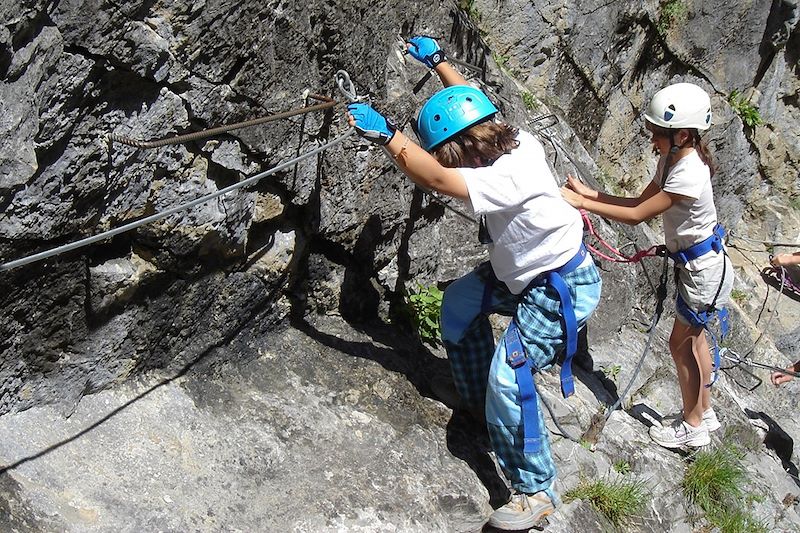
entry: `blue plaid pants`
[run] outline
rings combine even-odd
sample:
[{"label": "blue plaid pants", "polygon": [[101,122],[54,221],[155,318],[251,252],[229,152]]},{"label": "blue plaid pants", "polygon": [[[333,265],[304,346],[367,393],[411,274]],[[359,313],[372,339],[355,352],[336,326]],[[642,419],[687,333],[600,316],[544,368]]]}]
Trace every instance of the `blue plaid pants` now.
[{"label": "blue plaid pants", "polygon": [[[552,366],[558,351],[565,342],[565,332],[559,309],[559,294],[550,286],[530,286],[518,295],[510,293],[505,284],[496,279],[489,263],[484,263],[468,274],[452,283],[446,290],[443,298],[441,326],[443,343],[448,354],[455,384],[463,400],[472,405],[484,407],[490,439],[499,464],[514,489],[528,493],[544,491],[556,501],[551,488],[556,475],[548,438],[543,438],[543,448],[538,453],[524,453],[522,416],[519,391],[513,369],[507,364],[504,337],[495,345],[488,314],[496,313],[514,317],[519,329],[521,342],[536,372]],[[601,281],[594,263],[562,276],[569,289],[579,327],[583,326],[598,304],[601,290]],[[541,435],[546,437],[547,431],[540,407],[537,414]],[[484,310],[484,290],[487,283],[493,283],[493,290]]]}]

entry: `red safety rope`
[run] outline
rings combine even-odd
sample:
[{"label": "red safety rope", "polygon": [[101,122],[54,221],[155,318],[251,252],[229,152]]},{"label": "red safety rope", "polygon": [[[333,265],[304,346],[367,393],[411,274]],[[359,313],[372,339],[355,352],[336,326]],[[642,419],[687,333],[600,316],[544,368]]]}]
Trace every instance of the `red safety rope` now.
[{"label": "red safety rope", "polygon": [[602,245],[618,257],[613,257],[599,250],[590,244],[586,244],[586,247],[595,255],[605,260],[616,263],[638,263],[646,257],[653,257],[665,255],[665,248],[661,245],[654,245],[648,249],[639,251],[631,256],[627,256],[604,240],[595,230],[588,216],[588,212],[582,209],[580,211],[586,230],[591,235]]}]

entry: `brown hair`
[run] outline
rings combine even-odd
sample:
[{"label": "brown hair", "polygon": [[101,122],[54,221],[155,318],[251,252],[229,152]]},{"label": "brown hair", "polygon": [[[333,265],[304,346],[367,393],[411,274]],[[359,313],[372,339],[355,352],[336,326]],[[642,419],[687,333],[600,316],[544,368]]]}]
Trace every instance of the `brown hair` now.
[{"label": "brown hair", "polygon": [[508,153],[520,145],[516,138],[518,129],[504,123],[488,120],[475,125],[465,130],[430,152],[442,166],[452,168],[466,167],[471,168],[476,168],[490,165],[502,155]]},{"label": "brown hair", "polygon": [[[710,174],[713,178],[716,170],[710,150],[706,142],[702,140],[699,131],[695,128],[685,128],[689,133],[692,145],[705,165],[709,168]],[[658,136],[668,137],[673,133],[680,130],[664,128],[646,121],[646,128],[654,134]],[[653,151],[657,154],[657,149]]]},{"label": "brown hair", "polygon": [[693,129],[691,132],[694,143],[694,146],[697,151],[699,156],[709,169],[711,177],[714,176],[716,169],[710,150],[706,142],[702,140],[697,129]]}]

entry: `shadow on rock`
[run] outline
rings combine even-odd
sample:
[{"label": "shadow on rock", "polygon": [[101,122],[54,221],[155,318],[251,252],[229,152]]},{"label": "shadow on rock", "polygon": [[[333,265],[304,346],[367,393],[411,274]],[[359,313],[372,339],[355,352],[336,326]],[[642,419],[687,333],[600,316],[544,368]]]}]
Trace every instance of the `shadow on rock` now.
[{"label": "shadow on rock", "polygon": [[761,420],[767,427],[767,431],[764,441],[765,446],[769,449],[774,451],[781,461],[783,469],[790,475],[796,485],[800,488],[800,480],[798,477],[798,468],[791,460],[793,452],[793,438],[781,428],[779,424],[768,415],[763,412],[756,412],[749,409],[745,409],[745,413],[750,420]]},{"label": "shadow on rock", "polygon": [[491,446],[482,413],[464,408],[453,384],[448,361],[435,356],[416,341],[399,334],[396,327],[378,323],[359,325],[358,330],[366,334],[376,342],[389,347],[384,348],[372,343],[347,341],[330,334],[319,331],[307,322],[297,320],[292,324],[295,328],[321,344],[351,356],[370,359],[390,371],[402,373],[417,390],[420,395],[434,399],[454,410],[446,428],[447,447],[452,455],[464,461],[475,473],[489,493],[490,504],[496,508],[508,501],[509,491],[505,483],[498,473],[495,463],[489,453]]}]

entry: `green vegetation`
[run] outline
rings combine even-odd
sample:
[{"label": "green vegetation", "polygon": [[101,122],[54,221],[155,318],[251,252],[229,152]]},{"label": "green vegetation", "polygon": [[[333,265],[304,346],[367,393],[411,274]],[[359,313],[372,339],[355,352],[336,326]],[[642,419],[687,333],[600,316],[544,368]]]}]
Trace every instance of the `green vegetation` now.
[{"label": "green vegetation", "polygon": [[539,110],[540,104],[538,100],[532,93],[527,91],[523,91],[521,95],[523,103],[527,109],[534,112]]},{"label": "green vegetation", "polygon": [[466,13],[469,18],[478,23],[481,19],[481,15],[479,11],[475,5],[475,0],[459,0],[458,5],[460,9]]},{"label": "green vegetation", "polygon": [[763,124],[763,120],[757,107],[755,106],[737,90],[733,90],[729,96],[728,101],[734,111],[741,119],[746,126],[750,128]]},{"label": "green vegetation", "polygon": [[633,470],[629,462],[625,460],[618,460],[611,466],[615,471],[623,475],[629,474]]},{"label": "green vegetation", "polygon": [[731,292],[731,297],[738,305],[742,305],[749,297],[749,295],[746,291],[739,289],[734,288]]},{"label": "green vegetation", "polygon": [[640,516],[645,506],[645,488],[643,483],[639,481],[611,480],[605,478],[592,481],[582,480],[577,487],[566,492],[563,499],[567,502],[577,499],[587,500],[595,510],[602,514],[617,528],[631,524],[636,517]]},{"label": "green vegetation", "polygon": [[415,326],[422,341],[427,344],[434,347],[440,343],[440,320],[443,292],[434,285],[427,287],[418,284],[416,291],[409,294],[407,299],[410,310],[410,317]]},{"label": "green vegetation", "polygon": [[709,525],[717,528],[723,533],[767,533],[767,527],[753,517],[747,510],[749,506],[745,505],[742,485],[746,480],[745,470],[741,464],[742,453],[733,446],[725,446],[715,450],[697,453],[685,473],[681,486],[690,502],[698,506],[704,513]]},{"label": "green vegetation", "polygon": [[616,382],[618,376],[621,370],[621,366],[618,364],[614,364],[609,366],[601,366],[600,368],[604,375],[608,378],[615,382]]},{"label": "green vegetation", "polygon": [[661,36],[665,36],[668,30],[676,23],[686,18],[688,9],[684,0],[662,0],[660,4],[660,13],[656,28],[658,32]]},{"label": "green vegetation", "polygon": [[501,69],[505,69],[506,65],[510,58],[509,56],[500,54],[492,51],[492,57],[493,59]]}]

